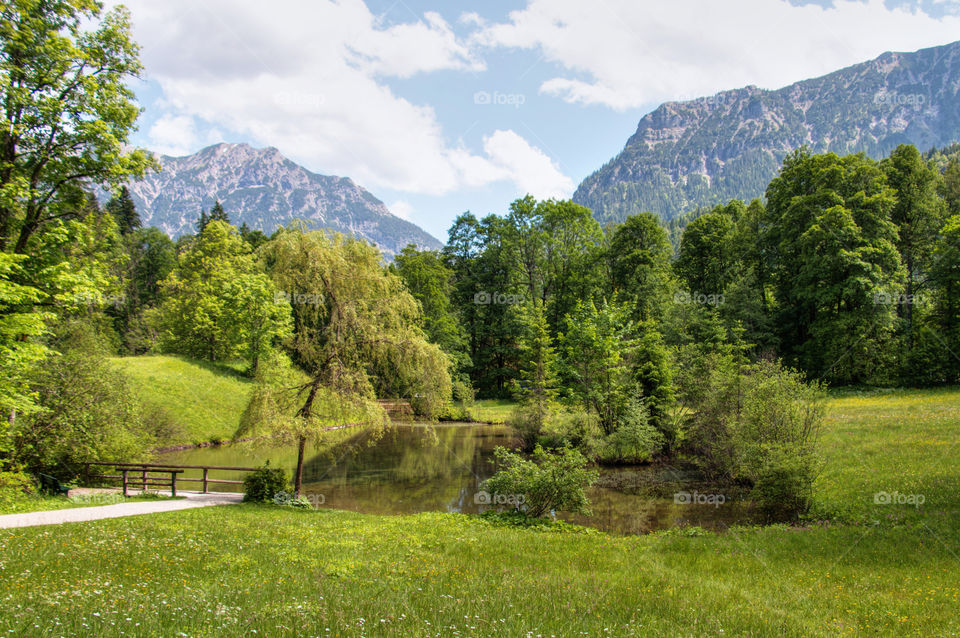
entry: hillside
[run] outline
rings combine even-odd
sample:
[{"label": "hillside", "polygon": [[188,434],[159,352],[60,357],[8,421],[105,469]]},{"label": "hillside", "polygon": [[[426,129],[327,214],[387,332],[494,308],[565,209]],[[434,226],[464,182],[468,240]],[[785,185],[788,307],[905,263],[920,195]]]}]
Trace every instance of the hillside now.
[{"label": "hillside", "polygon": [[163,429],[169,431],[170,438],[161,444],[167,446],[186,445],[218,440],[228,440],[233,437],[250,395],[252,384],[248,379],[229,367],[172,356],[158,356],[121,357],[112,360],[128,376],[152,418],[163,420]]},{"label": "hillside", "polygon": [[666,103],[641,119],[637,129],[620,154],[582,182],[572,199],[592,209],[600,222],[621,221],[630,214],[649,210],[668,220],[686,211],[738,198],[748,200],[762,195],[788,152],[806,144],[813,152],[865,153],[875,158],[883,157],[899,144],[910,143],[923,150],[960,141],[960,42],[911,53],[886,53],[874,60],[775,90],[766,90],[751,86],[691,101]]},{"label": "hillside", "polygon": [[235,225],[247,224],[250,228],[269,233],[295,219],[305,220],[312,227],[329,229],[367,239],[391,255],[412,243],[424,248],[440,248],[439,241],[415,225],[393,215],[382,202],[350,179],[316,174],[286,158],[275,148],[257,149],[245,144],[217,144],[185,157],[158,157],[163,170],[149,173],[145,179],[128,185],[144,224],[159,227],[173,237],[194,232],[194,225],[202,208],[209,210],[216,200],[220,200]]}]

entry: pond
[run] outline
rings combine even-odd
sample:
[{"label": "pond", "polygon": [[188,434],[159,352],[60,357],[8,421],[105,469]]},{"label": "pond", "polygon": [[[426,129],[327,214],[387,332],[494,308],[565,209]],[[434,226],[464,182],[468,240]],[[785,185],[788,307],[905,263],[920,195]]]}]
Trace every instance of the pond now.
[{"label": "pond", "polygon": [[[304,493],[321,506],[375,514],[404,514],[429,511],[478,513],[488,508],[478,485],[494,473],[493,453],[496,446],[516,447],[518,442],[508,427],[470,424],[393,425],[378,438],[359,431],[344,444],[322,454],[308,448],[304,472]],[[559,515],[565,520],[620,534],[636,534],[682,526],[697,526],[720,531],[732,525],[751,521],[750,507],[736,494],[697,482],[692,474],[661,465],[632,467],[602,468],[600,481],[588,491],[594,516]],[[255,467],[269,460],[272,466],[283,467],[291,477],[296,465],[295,448],[254,448],[242,443],[165,453],[157,461],[173,464]],[[220,471],[210,478],[241,479],[245,473]],[[240,486],[213,485],[212,490],[240,491]],[[199,471],[190,470],[182,476],[199,476]]]}]

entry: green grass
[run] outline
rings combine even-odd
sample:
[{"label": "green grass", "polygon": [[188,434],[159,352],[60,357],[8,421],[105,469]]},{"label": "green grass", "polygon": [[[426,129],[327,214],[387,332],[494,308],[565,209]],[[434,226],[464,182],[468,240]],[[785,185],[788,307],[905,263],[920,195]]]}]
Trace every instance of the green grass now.
[{"label": "green grass", "polygon": [[497,399],[486,399],[482,400],[477,400],[470,410],[475,420],[481,422],[487,422],[500,424],[505,423],[510,414],[517,405],[516,401]]},{"label": "green grass", "polygon": [[[50,527],[0,531],[0,635],[379,636],[834,636],[838,635],[943,636],[960,634],[960,511],[957,494],[960,390],[898,391],[832,397],[823,441],[826,463],[815,494],[818,511],[837,511],[847,523],[733,529],[720,535],[693,529],[623,538],[589,530],[519,528],[474,517],[436,513],[397,517],[244,505]],[[874,504],[874,492],[895,490],[927,497],[921,507]]]},{"label": "green grass", "polygon": [[153,409],[159,411],[175,426],[175,435],[166,445],[193,444],[221,440],[229,440],[233,437],[250,395],[252,383],[238,371],[236,366],[206,363],[173,356],[141,356],[113,359],[122,371],[128,376],[143,402]]}]

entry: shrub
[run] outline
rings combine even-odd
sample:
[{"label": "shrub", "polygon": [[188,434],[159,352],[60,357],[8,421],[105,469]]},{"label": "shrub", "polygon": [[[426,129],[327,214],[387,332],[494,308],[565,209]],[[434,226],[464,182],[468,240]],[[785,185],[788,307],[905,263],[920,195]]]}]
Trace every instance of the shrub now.
[{"label": "shrub", "polygon": [[287,489],[288,481],[285,471],[281,468],[274,468],[269,466],[269,460],[264,466],[247,475],[244,480],[244,493],[243,502],[273,502],[276,494]]},{"label": "shrub", "polygon": [[28,474],[21,472],[0,472],[0,500],[19,498],[27,494],[33,494],[37,492],[37,486],[34,480]]},{"label": "shrub", "polygon": [[634,398],[629,403],[616,430],[603,439],[598,447],[597,454],[598,460],[609,463],[640,463],[648,461],[664,446],[665,440],[663,434],[650,422],[647,409],[639,398]]},{"label": "shrub", "polygon": [[813,483],[818,465],[816,460],[781,447],[774,447],[765,452],[754,476],[754,486],[750,496],[769,520],[783,521],[795,518],[798,514],[808,512],[812,504]]},{"label": "shrub", "polygon": [[85,462],[126,460],[133,461],[143,458],[157,442],[144,418],[144,411],[126,377],[105,358],[103,344],[93,331],[94,326],[80,321],[69,321],[55,327],[57,336],[52,346],[63,355],[50,359],[32,374],[30,381],[41,410],[17,419],[11,431],[15,458],[29,471],[45,473],[60,477],[75,476]]},{"label": "shrub", "polygon": [[816,449],[823,412],[820,386],[805,383],[802,374],[784,367],[778,362],[763,361],[738,370],[727,365],[711,365],[698,390],[697,399],[687,406],[692,411],[684,426],[684,450],[693,457],[708,476],[747,483],[753,486],[753,497],[770,518],[783,519],[797,516],[808,510],[812,499],[812,485],[820,466]]},{"label": "shrub", "polygon": [[587,469],[587,459],[577,450],[566,448],[554,453],[548,452],[538,445],[535,449],[531,459],[501,447],[495,449],[495,455],[502,469],[482,484],[482,488],[492,494],[522,496],[526,515],[532,517],[540,517],[552,511],[565,511],[590,515],[589,503],[585,490],[598,479],[597,470]]}]

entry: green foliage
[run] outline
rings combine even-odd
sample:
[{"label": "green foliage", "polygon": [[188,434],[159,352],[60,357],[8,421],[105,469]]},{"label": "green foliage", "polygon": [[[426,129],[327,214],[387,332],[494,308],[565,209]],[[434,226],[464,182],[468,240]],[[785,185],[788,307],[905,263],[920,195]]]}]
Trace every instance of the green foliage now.
[{"label": "green foliage", "polygon": [[559,376],[566,401],[581,405],[585,411],[596,414],[604,434],[610,434],[615,430],[631,397],[635,394],[636,390],[631,374],[630,364],[636,348],[635,338],[624,308],[614,303],[605,302],[598,308],[593,302],[580,303],[566,319],[566,330],[558,336]]},{"label": "green foliage", "polygon": [[13,456],[26,468],[35,472],[43,472],[64,478],[76,475],[87,461],[136,461],[144,458],[156,440],[152,424],[145,422],[143,408],[125,377],[110,365],[90,326],[75,322],[58,326],[59,337],[56,347],[62,354],[49,360],[42,368],[34,371],[30,379],[31,388],[36,395],[39,410],[18,419],[12,430]]},{"label": "green foliage", "polygon": [[649,213],[629,216],[622,225],[616,227],[612,233],[608,253],[613,293],[623,302],[631,308],[631,317],[638,322],[660,318],[670,290],[671,281],[669,262],[672,250],[667,234],[655,216]]},{"label": "green foliage", "polygon": [[290,313],[288,301],[267,275],[259,271],[244,242],[235,229],[220,221],[211,221],[181,257],[179,266],[162,285],[168,294],[161,305],[159,319],[164,350],[210,361],[229,360],[246,355],[255,369],[261,355],[275,342],[287,337],[290,329]]},{"label": "green foliage", "polygon": [[117,185],[131,175],[142,175],[152,162],[144,151],[127,149],[139,113],[129,81],[141,71],[137,48],[130,36],[129,11],[120,6],[103,15],[100,3],[87,0],[28,0],[5,4],[0,15],[0,77],[0,102],[4,104],[0,137],[4,167],[0,179],[0,251],[27,252],[32,238],[59,220],[72,215],[82,204],[88,184]]},{"label": "green foliage", "polygon": [[[46,296],[35,287],[21,284],[17,281],[22,274],[22,266],[25,256],[15,255],[0,252],[0,415],[7,417],[13,412],[29,412],[36,409],[36,395],[29,389],[28,372],[48,355],[49,349],[38,339],[47,332],[46,321],[51,315],[32,311],[32,306]],[[8,419],[3,417],[0,421],[0,455],[7,450],[7,437],[3,435]]]},{"label": "green foliage", "polygon": [[[407,289],[420,304],[423,320],[423,329],[430,342],[438,345],[452,359],[455,375],[466,377],[471,364],[467,348],[467,338],[458,314],[451,305],[451,296],[453,288],[453,272],[443,261],[437,251],[420,251],[414,246],[407,246],[395,257],[392,268],[403,280]],[[461,382],[468,381],[465,377]]]},{"label": "green foliage", "polygon": [[820,467],[817,445],[823,416],[820,386],[806,384],[801,374],[785,368],[780,364],[764,361],[742,368],[729,359],[715,355],[712,364],[704,368],[705,375],[697,393],[691,393],[686,406],[690,411],[684,423],[683,451],[692,457],[708,476],[733,481],[742,481],[754,486],[753,496],[766,513],[774,518],[794,518],[808,510],[812,503],[812,486]]},{"label": "green foliage", "polygon": [[281,468],[270,467],[268,460],[263,467],[247,474],[243,481],[244,491],[243,502],[273,502],[277,494],[286,490],[289,484],[285,471]]},{"label": "green foliage", "polygon": [[665,445],[664,435],[650,422],[646,408],[640,399],[634,397],[629,403],[616,429],[597,443],[596,450],[597,460],[604,463],[615,463],[636,464],[650,461]]},{"label": "green foliage", "polygon": [[142,225],[141,219],[128,189],[127,185],[122,185],[118,193],[106,204],[105,210],[113,216],[122,234],[127,235],[139,229]]},{"label": "green foliage", "polygon": [[554,452],[549,452],[537,445],[531,459],[500,447],[495,450],[497,461],[502,468],[492,477],[483,483],[482,488],[492,494],[523,496],[523,507],[527,516],[536,518],[558,511],[589,514],[589,502],[584,491],[598,479],[598,472],[587,468],[587,460],[576,450],[567,448]]},{"label": "green foliage", "polygon": [[898,293],[902,264],[896,246],[898,232],[890,216],[896,204],[896,194],[875,162],[861,155],[811,155],[803,150],[788,156],[779,175],[767,189],[767,230],[764,240],[773,263],[772,277],[779,309],[777,324],[784,358],[809,373],[838,383],[862,383],[878,379],[878,372],[887,369],[894,315],[891,305],[876,302],[879,297]]}]

